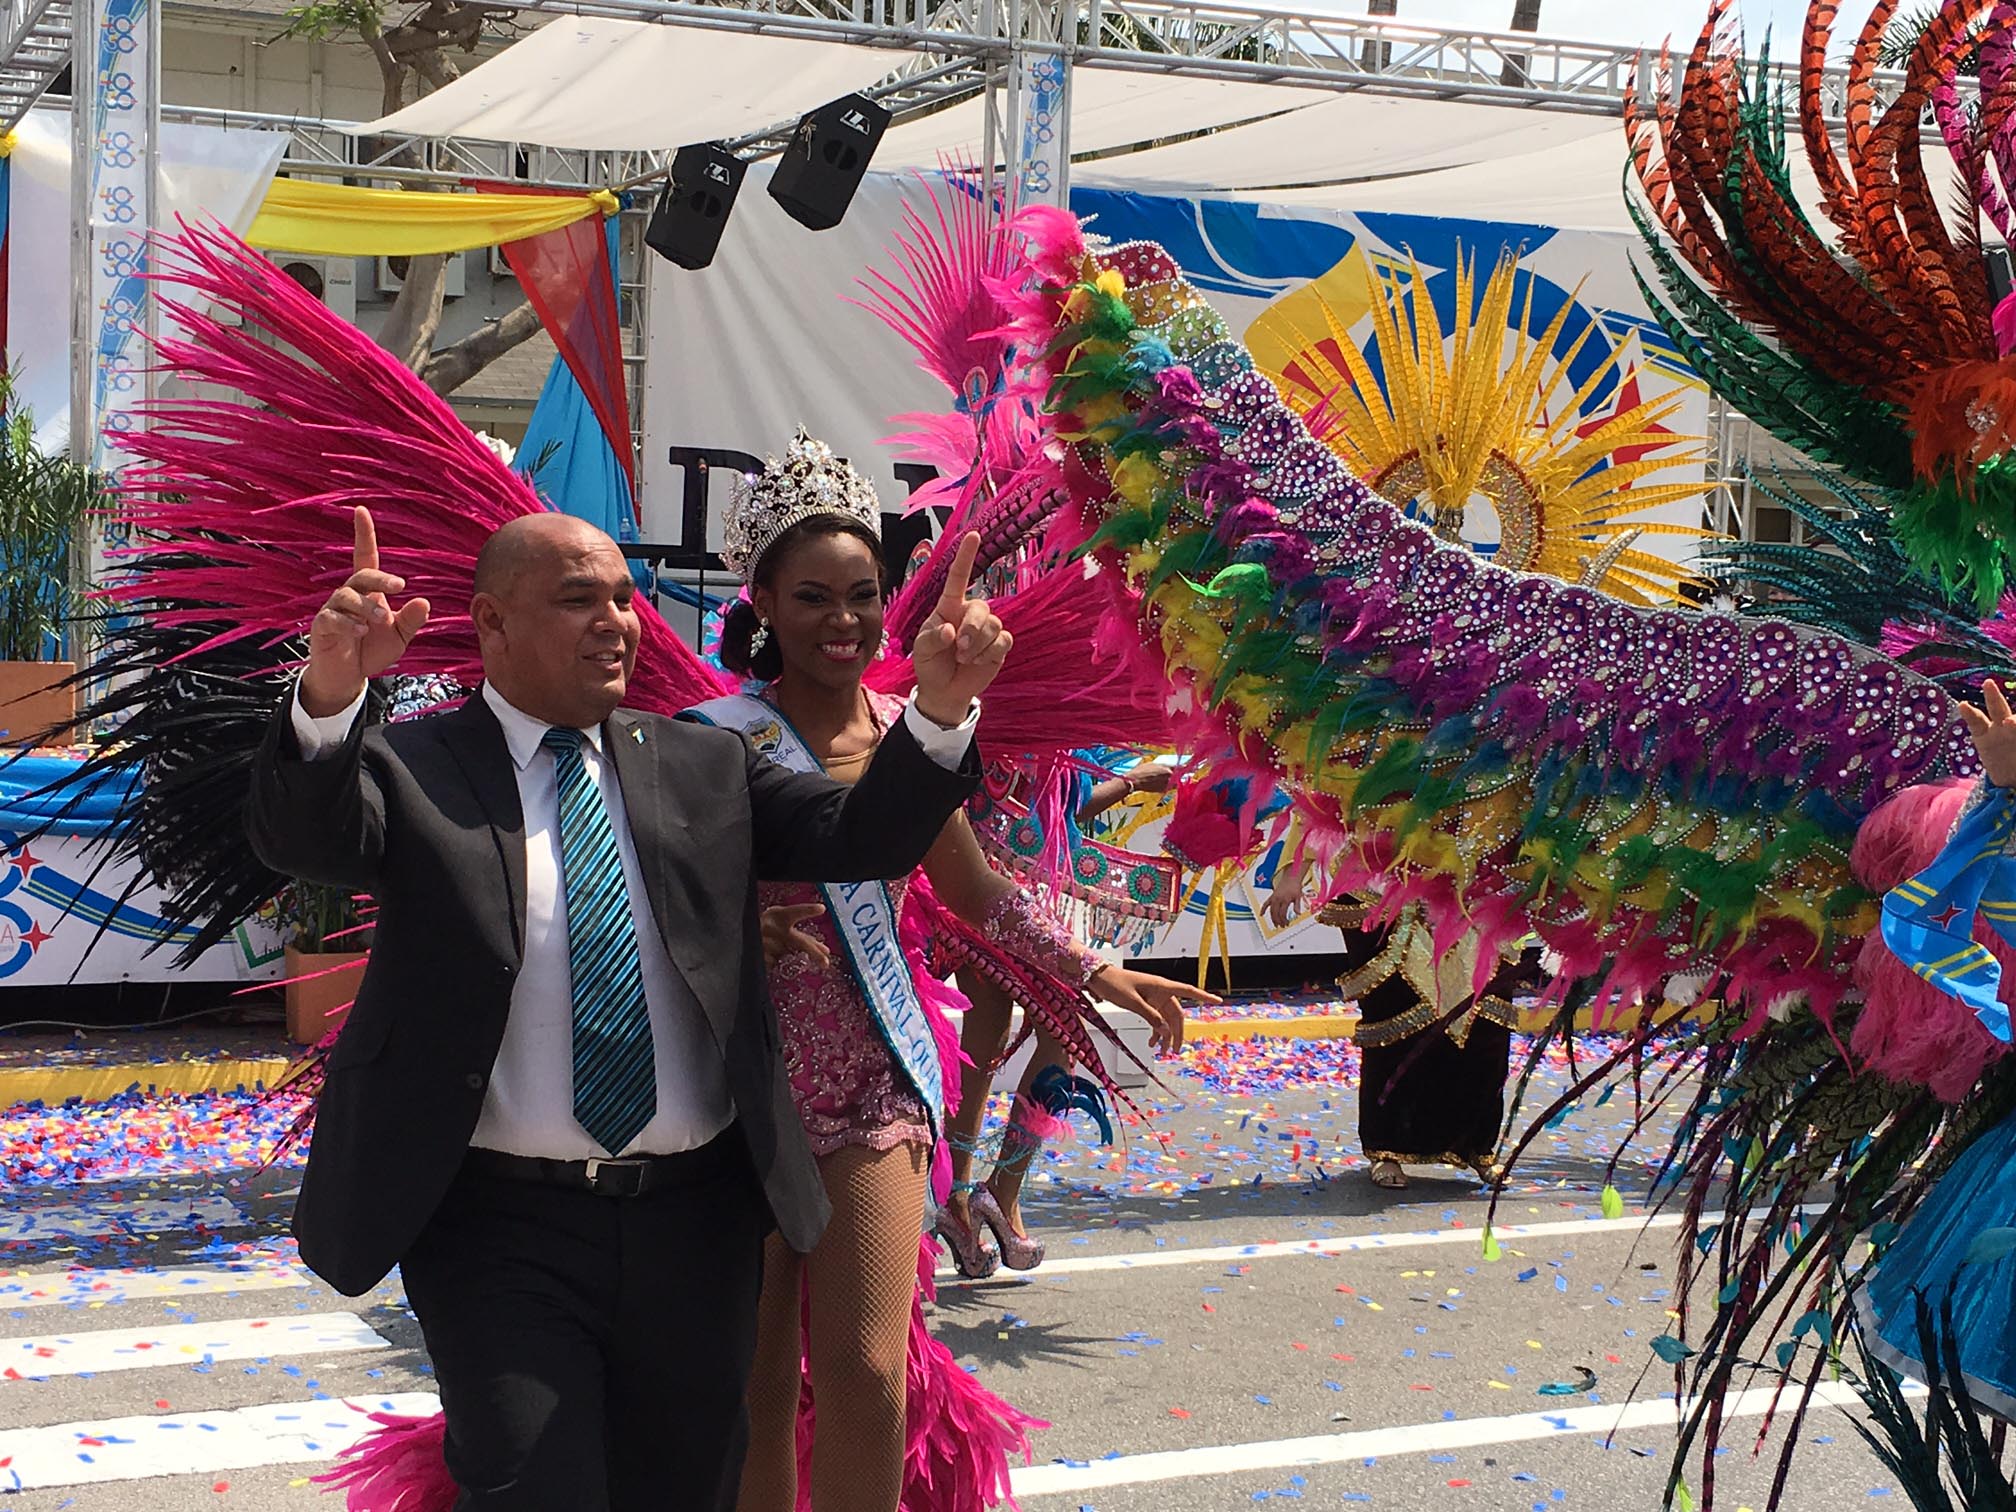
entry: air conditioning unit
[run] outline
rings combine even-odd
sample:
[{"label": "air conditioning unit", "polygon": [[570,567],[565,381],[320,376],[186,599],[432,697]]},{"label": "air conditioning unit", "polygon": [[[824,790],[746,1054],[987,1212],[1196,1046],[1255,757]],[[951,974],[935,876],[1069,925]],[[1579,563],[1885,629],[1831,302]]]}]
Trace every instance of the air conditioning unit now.
[{"label": "air conditioning unit", "polygon": [[[444,292],[446,298],[459,298],[466,294],[466,253],[455,253],[447,258]],[[379,258],[376,264],[376,289],[378,293],[396,295],[403,286],[403,279],[393,271],[390,258]]]},{"label": "air conditioning unit", "polygon": [[283,254],[275,259],[280,269],[344,320],[355,323],[357,310],[355,258],[324,256],[302,256]]}]

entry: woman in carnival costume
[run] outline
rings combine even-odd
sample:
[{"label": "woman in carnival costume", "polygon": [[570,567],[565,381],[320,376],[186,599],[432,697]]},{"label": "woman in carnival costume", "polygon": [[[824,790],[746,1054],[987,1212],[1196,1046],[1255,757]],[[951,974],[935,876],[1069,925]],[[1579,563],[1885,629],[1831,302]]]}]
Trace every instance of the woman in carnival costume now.
[{"label": "woman in carnival costume", "polygon": [[[1316,918],[1342,935],[1348,967],[1336,984],[1340,996],[1359,1005],[1359,1021],[1352,1038],[1360,1050],[1359,1133],[1371,1184],[1391,1191],[1408,1187],[1407,1166],[1442,1164],[1472,1171],[1488,1185],[1504,1176],[1496,1155],[1501,1132],[1515,1013],[1508,995],[1519,974],[1517,953],[1500,967],[1481,993],[1473,989],[1478,941],[1468,934],[1453,948],[1439,950],[1423,908],[1411,903],[1389,920],[1380,920],[1378,899],[1341,896],[1320,905]],[[1266,907],[1279,928],[1302,904],[1310,867],[1305,858],[1282,867]]]},{"label": "woman in carnival costume", "polygon": [[[1044,1242],[1028,1234],[1020,1212],[1020,1193],[1038,1154],[1065,1133],[1068,1113],[1083,1110],[1110,1144],[1113,1133],[1096,1083],[1074,1073],[1072,1054],[1046,1027],[1043,1014],[1031,1014],[1026,1034],[1033,1046],[995,1140],[984,1137],[988,1096],[996,1065],[1008,1050],[1016,998],[975,962],[959,971],[958,985],[969,1004],[960,1039],[965,1066],[959,1104],[947,1117],[952,1189],[937,1215],[935,1231],[964,1277],[981,1280],[1002,1266],[1020,1272],[1036,1269],[1046,1256]],[[1123,944],[1173,917],[1179,905],[1179,873],[1175,863],[1099,841],[1088,830],[1093,819],[1135,794],[1166,791],[1170,769],[1102,748],[1072,753],[1076,765],[1057,775],[997,766],[967,808],[980,848],[998,872],[1033,891],[1066,931],[1075,912],[1088,938],[1109,944]],[[974,1173],[991,1147],[995,1159],[984,1180]],[[1124,758],[1128,771],[1109,774]]]},{"label": "woman in carnival costume", "polygon": [[1865,885],[1886,891],[1882,931],[1858,965],[1858,982],[1869,1000],[1850,1045],[1858,1060],[1887,1077],[1923,1084],[1952,1104],[1987,1092],[1969,1127],[1955,1128],[1965,1146],[1905,1220],[1876,1236],[1875,1258],[1857,1297],[1857,1315],[1867,1353],[1897,1374],[1919,1378],[2005,1423],[2016,1421],[2016,1129],[2006,1077],[1982,1079],[2008,1052],[2016,952],[2016,719],[1998,682],[1988,681],[1981,706],[1960,706],[1982,758],[1984,779],[1910,789],[1872,816],[1858,840],[1855,863]]},{"label": "woman in carnival costume", "polygon": [[[1158,1049],[1181,1042],[1182,1002],[1209,996],[1100,961],[1035,906],[1029,892],[988,866],[967,824],[956,818],[909,885],[764,888],[765,932],[790,1084],[835,1209],[820,1245],[801,1259],[774,1237],[767,1250],[757,1357],[751,1384],[752,1442],[739,1505],[748,1512],[785,1512],[801,1503],[801,1394],[810,1409],[809,1504],[817,1512],[882,1512],[926,1504],[905,1491],[906,1377],[928,1390],[974,1397],[951,1357],[913,1327],[932,1153],[958,1100],[958,1053],[940,1008],[954,1002],[921,957],[926,934],[950,936],[970,967],[1003,958],[1146,1017]],[[864,769],[901,703],[862,685],[883,644],[884,577],[879,545],[880,506],[871,485],[824,446],[801,435],[784,456],[739,487],[728,521],[724,559],[744,575],[749,597],[732,608],[723,627],[722,663],[748,680],[743,692],[700,705],[691,715],[741,730],[776,760],[850,781]],[[1024,1421],[1006,1413],[994,1431],[1003,1454]],[[965,1410],[957,1418],[984,1435],[988,1399],[979,1421]]]}]

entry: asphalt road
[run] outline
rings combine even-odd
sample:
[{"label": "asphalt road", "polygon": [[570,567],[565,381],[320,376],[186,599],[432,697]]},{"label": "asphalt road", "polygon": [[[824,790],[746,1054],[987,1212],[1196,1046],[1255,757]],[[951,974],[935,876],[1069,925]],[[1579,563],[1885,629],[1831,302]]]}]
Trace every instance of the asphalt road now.
[{"label": "asphalt road", "polygon": [[[1629,1108],[1626,1097],[1567,1118],[1545,1141],[1498,1214],[1503,1260],[1482,1260],[1485,1199],[1474,1181],[1423,1171],[1404,1194],[1373,1190],[1356,1155],[1347,1066],[1334,1049],[1218,1050],[1151,1102],[1152,1124],[1124,1127],[1125,1148],[1054,1151],[1033,1183],[1028,1210],[1052,1257],[1033,1277],[944,1286],[935,1316],[939,1334],[988,1386],[1050,1423],[1015,1487],[1028,1512],[1205,1512],[1280,1498],[1388,1509],[1653,1509],[1660,1504],[1672,1439],[1669,1377],[1649,1346],[1670,1325],[1673,1229],[1600,1218],[1602,1163]],[[396,1279],[365,1299],[341,1298],[296,1268],[283,1229],[295,1172],[221,1170],[97,1184],[16,1187],[0,1220],[0,1512],[334,1507],[309,1482],[361,1420],[342,1400],[407,1405],[430,1389],[428,1366]],[[1786,1508],[1806,1512],[1905,1502],[1837,1406],[1825,1405],[1807,1421]],[[1762,1508],[1771,1466],[1750,1457],[1762,1403],[1751,1402],[1718,1466],[1718,1508]],[[1644,1187],[1643,1165],[1626,1165],[1617,1182],[1629,1199]],[[677,1512],[678,1466],[667,1464],[666,1509]]]}]

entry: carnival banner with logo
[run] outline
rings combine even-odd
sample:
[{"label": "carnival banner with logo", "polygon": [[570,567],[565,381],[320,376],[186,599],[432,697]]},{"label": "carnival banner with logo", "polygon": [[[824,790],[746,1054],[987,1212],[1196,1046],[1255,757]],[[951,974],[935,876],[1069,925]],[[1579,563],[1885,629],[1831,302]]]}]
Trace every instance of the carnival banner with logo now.
[{"label": "carnival banner with logo", "polygon": [[231,940],[210,949],[186,969],[173,965],[181,934],[159,916],[160,892],[149,884],[122,902],[119,898],[133,872],[131,865],[99,868],[102,855],[84,837],[53,836],[23,844],[13,832],[0,830],[0,987],[51,986],[130,981],[231,982],[278,978],[283,972],[278,928],[255,920],[242,925]]},{"label": "carnival banner with logo", "polygon": [[108,438],[129,430],[138,422],[133,410],[145,399],[148,243],[156,194],[150,178],[156,150],[153,0],[93,0],[85,11],[94,41],[92,75],[80,97],[91,104],[87,126],[92,153],[86,213],[90,252],[90,351],[93,360],[92,409],[97,426],[91,461],[101,469],[117,463]]},{"label": "carnival banner with logo", "polygon": [[161,891],[150,882],[128,891],[138,871],[131,863],[110,864],[100,841],[130,801],[132,778],[105,776],[54,795],[49,791],[75,768],[75,759],[59,753],[18,755],[0,771],[0,987],[114,982],[124,980],[241,981],[280,975],[281,942],[275,922],[248,920],[229,942],[206,951],[188,969],[174,966],[177,950],[193,936],[160,917]]},{"label": "carnival banner with logo", "polygon": [[[1394,370],[1422,358],[1409,336],[1434,324],[1473,365],[1536,344],[1547,381],[1524,411],[1546,440],[1489,460],[1475,498],[1462,501],[1462,537],[1483,555],[1507,550],[1525,566],[1548,487],[1581,499],[1590,470],[1654,453],[1671,464],[1609,495],[1599,515],[1629,514],[1628,527],[1593,553],[1592,573],[1617,568],[1617,553],[1639,552],[1634,582],[1666,585],[1693,553],[1703,514],[1708,393],[1649,315],[1630,271],[1634,237],[1538,226],[1077,188],[1070,202],[1092,231],[1115,241],[1154,240],[1167,248],[1269,371],[1300,377],[1312,392],[1356,352],[1374,386],[1404,392],[1423,375]],[[928,523],[902,517],[902,501],[931,476],[882,445],[906,413],[943,411],[949,400],[940,384],[914,367],[909,350],[858,302],[868,269],[884,269],[908,207],[932,222],[931,197],[967,192],[937,177],[869,175],[842,226],[816,236],[781,214],[752,168],[712,268],[694,272],[651,261],[649,351],[643,407],[643,538],[680,547],[688,584],[701,571],[712,594],[735,589],[716,558],[731,481],[714,474],[753,468],[803,424],[863,470],[883,493],[889,560],[900,567]],[[1242,875],[1193,891],[1183,916],[1147,947],[1153,953],[1336,951],[1337,932],[1301,918],[1278,930],[1261,914],[1276,857],[1268,854]],[[1593,462],[1580,444],[1635,408],[1659,444]],[[1403,447],[1386,462],[1382,487],[1406,505],[1431,492]],[[697,616],[667,604],[674,625],[693,634]],[[1481,295],[1502,263],[1495,302]],[[1395,340],[1392,310],[1407,319]],[[1130,845],[1153,847],[1147,831]]]}]

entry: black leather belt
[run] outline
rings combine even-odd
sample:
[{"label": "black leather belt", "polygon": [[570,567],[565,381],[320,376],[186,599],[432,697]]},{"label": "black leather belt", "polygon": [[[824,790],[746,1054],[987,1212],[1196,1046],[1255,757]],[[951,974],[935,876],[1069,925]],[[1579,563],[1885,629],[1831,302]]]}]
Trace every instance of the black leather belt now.
[{"label": "black leather belt", "polygon": [[466,1173],[568,1188],[604,1196],[630,1198],[707,1181],[729,1170],[740,1157],[739,1142],[731,1129],[696,1150],[674,1154],[580,1160],[561,1160],[524,1156],[475,1147],[468,1149],[463,1168]]}]

